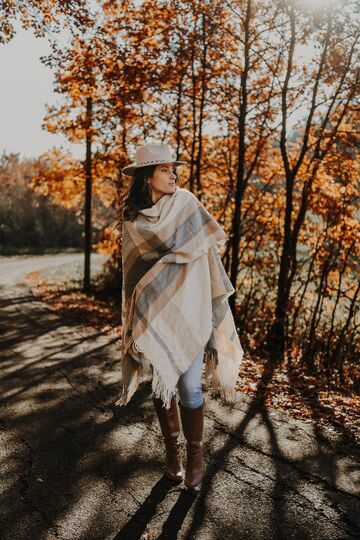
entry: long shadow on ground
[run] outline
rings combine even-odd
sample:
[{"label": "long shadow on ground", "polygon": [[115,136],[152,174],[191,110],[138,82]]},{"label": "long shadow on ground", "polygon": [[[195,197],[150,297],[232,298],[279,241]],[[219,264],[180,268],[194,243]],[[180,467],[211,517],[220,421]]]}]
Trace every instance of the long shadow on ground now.
[{"label": "long shadow on ground", "polygon": [[[0,529],[5,532],[4,539],[43,538],[60,535],[88,539],[114,538],[139,539],[149,527],[161,531],[156,538],[250,538],[289,539],[326,538],[327,531],[341,532],[343,538],[356,538],[360,533],[357,510],[358,498],[336,487],[339,468],[339,456],[343,455],[344,441],[340,437],[334,442],[315,424],[316,446],[294,458],[285,455],[277,428],[264,402],[264,392],[273,375],[274,368],[269,364],[259,385],[258,391],[235,428],[219,423],[209,415],[210,431],[205,434],[205,451],[209,464],[202,491],[196,498],[176,488],[162,476],[163,446],[150,398],[151,384],[144,382],[127,407],[114,407],[119,386],[119,359],[117,338],[98,331],[81,332],[75,323],[49,316],[49,310],[33,303],[32,297],[19,288],[17,296],[7,297],[7,291],[0,291],[0,313],[2,317],[0,427],[2,488]],[[265,441],[257,445],[250,439],[255,420],[259,421],[266,433]],[[262,470],[247,460],[254,455],[269,462],[269,470]],[[320,506],[316,508],[310,492],[313,488],[321,494]]]}]

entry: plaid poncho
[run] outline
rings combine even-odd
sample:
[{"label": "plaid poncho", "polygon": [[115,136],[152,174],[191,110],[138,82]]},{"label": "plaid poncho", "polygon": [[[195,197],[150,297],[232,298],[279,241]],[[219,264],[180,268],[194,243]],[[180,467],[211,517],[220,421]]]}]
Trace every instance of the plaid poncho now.
[{"label": "plaid poncho", "polygon": [[175,391],[179,376],[188,369],[202,346],[205,346],[204,360],[206,381],[212,386],[213,395],[221,398],[227,403],[234,403],[236,399],[236,384],[243,353],[227,298],[235,291],[227,275],[218,252],[228,238],[227,234],[200,202],[195,195],[186,189],[176,186],[174,193],[163,195],[152,207],[141,210],[135,221],[124,221],[122,225],[122,268],[123,272],[122,295],[122,383],[121,394],[115,405],[126,405],[141,382],[151,370],[153,395],[160,397],[169,409],[171,396]]}]

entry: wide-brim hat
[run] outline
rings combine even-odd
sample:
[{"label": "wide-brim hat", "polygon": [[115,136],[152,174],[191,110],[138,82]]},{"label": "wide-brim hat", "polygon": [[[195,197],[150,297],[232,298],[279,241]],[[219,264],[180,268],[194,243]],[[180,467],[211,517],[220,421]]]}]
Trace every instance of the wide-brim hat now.
[{"label": "wide-brim hat", "polygon": [[175,166],[177,166],[188,163],[185,161],[174,160],[170,148],[167,144],[147,144],[136,148],[135,162],[123,168],[122,173],[126,175],[132,176],[135,170],[142,167],[164,163],[171,163]]}]

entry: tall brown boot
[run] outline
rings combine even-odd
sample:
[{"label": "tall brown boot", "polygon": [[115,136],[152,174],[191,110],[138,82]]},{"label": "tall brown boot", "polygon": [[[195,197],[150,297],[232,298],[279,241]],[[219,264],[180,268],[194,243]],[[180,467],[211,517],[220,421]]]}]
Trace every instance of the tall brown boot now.
[{"label": "tall brown boot", "polygon": [[203,447],[203,442],[202,442],[204,427],[204,420],[205,398],[203,404],[197,408],[193,409],[185,407],[179,402],[180,413],[184,435],[186,440],[187,460],[186,464],[185,479],[184,483],[186,487],[191,488],[197,491],[201,489],[201,483],[204,472]]},{"label": "tall brown boot", "polygon": [[154,396],[152,397],[161,430],[164,440],[166,453],[165,464],[165,475],[172,480],[181,482],[183,479],[183,469],[180,454],[180,446],[178,440],[180,432],[180,426],[177,406],[176,401],[176,396],[174,395],[171,400],[171,405],[169,409],[165,408],[161,399]]}]

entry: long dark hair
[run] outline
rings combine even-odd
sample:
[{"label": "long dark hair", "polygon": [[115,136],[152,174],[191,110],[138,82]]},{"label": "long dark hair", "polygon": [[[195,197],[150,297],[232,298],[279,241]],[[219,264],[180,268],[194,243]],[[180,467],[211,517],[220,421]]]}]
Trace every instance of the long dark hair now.
[{"label": "long dark hair", "polygon": [[[157,164],[144,167],[140,167],[135,170],[128,187],[125,192],[120,198],[120,203],[117,216],[118,218],[118,223],[128,220],[134,221],[136,218],[140,209],[148,208],[154,205],[151,198],[151,189],[148,182],[154,171],[157,166]],[[175,166],[176,183],[180,188],[179,182],[182,183],[182,179]]]}]

